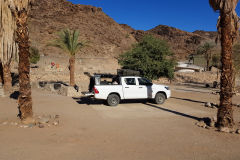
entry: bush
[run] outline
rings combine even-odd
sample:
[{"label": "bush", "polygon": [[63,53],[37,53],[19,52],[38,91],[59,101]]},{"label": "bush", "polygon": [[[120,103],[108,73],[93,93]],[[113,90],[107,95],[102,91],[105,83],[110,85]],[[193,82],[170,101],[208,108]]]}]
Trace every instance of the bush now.
[{"label": "bush", "polygon": [[40,56],[39,51],[36,47],[30,47],[30,63],[34,64],[38,64],[36,63],[40,60]]},{"label": "bush", "polygon": [[153,36],[148,35],[144,37],[142,41],[135,45],[135,46],[132,50],[125,53],[121,55],[118,59],[119,63],[123,68],[124,69],[130,69],[140,71],[143,76],[150,79],[157,79],[160,77],[166,77],[172,79],[174,76],[174,70],[175,62],[173,59],[173,54],[170,50],[166,42],[165,41],[154,38]]}]

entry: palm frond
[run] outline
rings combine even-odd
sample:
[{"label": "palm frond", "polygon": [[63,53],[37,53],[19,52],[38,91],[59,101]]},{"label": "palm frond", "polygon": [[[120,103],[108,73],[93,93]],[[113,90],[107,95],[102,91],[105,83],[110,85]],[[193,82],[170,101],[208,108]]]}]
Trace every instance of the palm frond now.
[{"label": "palm frond", "polygon": [[72,31],[69,29],[65,29],[57,33],[57,38],[53,41],[48,44],[48,46],[51,46],[59,48],[63,50],[69,54],[71,56],[76,56],[74,55],[84,47],[86,46],[83,41],[79,42],[79,38],[80,32],[78,30],[74,30]]},{"label": "palm frond", "polygon": [[[239,0],[209,0],[209,2],[210,6],[214,9],[212,10],[216,11],[218,10],[223,13],[227,13],[231,15],[231,19],[232,31],[231,31],[232,33],[233,41],[237,39],[238,35],[239,23],[239,18],[235,10]],[[216,39],[216,43],[221,37],[221,31],[222,29],[220,25],[220,21],[221,17],[219,17],[217,25],[218,33],[218,35]]]}]

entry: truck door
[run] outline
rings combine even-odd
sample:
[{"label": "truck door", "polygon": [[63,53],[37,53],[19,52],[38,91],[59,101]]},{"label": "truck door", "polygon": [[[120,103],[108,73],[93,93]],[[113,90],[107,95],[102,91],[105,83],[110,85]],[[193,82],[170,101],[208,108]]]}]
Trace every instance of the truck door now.
[{"label": "truck door", "polygon": [[136,82],[136,78],[123,78],[123,83],[122,81],[123,88],[124,98],[127,99],[138,99],[140,98],[138,93],[139,87]]},{"label": "truck door", "polygon": [[148,79],[144,78],[138,78],[139,91],[138,93],[140,97],[145,99],[146,98],[152,98],[152,84]]}]

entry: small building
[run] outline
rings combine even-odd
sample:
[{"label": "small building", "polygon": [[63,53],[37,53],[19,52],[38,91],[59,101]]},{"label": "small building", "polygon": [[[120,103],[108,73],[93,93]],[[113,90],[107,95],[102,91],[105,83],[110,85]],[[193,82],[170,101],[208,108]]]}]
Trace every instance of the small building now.
[{"label": "small building", "polygon": [[175,68],[175,71],[178,72],[189,72],[187,73],[192,72],[200,72],[204,71],[204,68],[200,66],[195,65],[184,62],[178,62],[178,64]]}]

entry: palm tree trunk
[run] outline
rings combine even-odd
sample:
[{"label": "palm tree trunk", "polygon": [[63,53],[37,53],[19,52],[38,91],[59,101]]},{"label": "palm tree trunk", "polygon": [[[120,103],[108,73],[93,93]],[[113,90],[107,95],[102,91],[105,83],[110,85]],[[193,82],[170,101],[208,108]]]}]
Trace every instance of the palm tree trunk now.
[{"label": "palm tree trunk", "polygon": [[207,69],[205,70],[209,71],[209,69],[210,57],[208,53],[207,54]]},{"label": "palm tree trunk", "polygon": [[2,83],[3,85],[3,69],[1,61],[0,64],[0,87],[1,85]]},{"label": "palm tree trunk", "polygon": [[11,69],[11,67],[10,63],[6,63],[8,64],[3,65],[3,75],[4,89],[5,93],[9,93],[11,91],[12,85]]},{"label": "palm tree trunk", "polygon": [[221,83],[220,100],[220,106],[218,110],[217,119],[218,117],[217,124],[218,128],[225,127],[232,128],[234,124],[233,116],[232,99],[233,94],[232,90],[233,86],[233,73],[232,54],[232,50],[233,40],[231,34],[231,14],[226,14],[225,12],[221,11],[221,17],[220,24],[222,29],[221,32],[221,38],[222,54],[221,58],[222,66]]},{"label": "palm tree trunk", "polygon": [[71,56],[69,60],[70,70],[70,86],[74,86],[75,84],[75,75],[74,77],[75,69],[75,56]]},{"label": "palm tree trunk", "polygon": [[18,101],[19,112],[19,116],[22,120],[26,120],[28,118],[32,118],[33,114],[32,109],[31,84],[30,86],[30,68],[29,55],[30,57],[29,48],[29,37],[27,24],[27,20],[28,16],[27,15],[27,11],[24,9],[17,12],[16,21],[17,19],[17,31],[16,29],[17,36],[17,40],[19,47],[19,64],[18,68],[19,74],[19,83],[20,87],[19,91],[20,93]]}]

